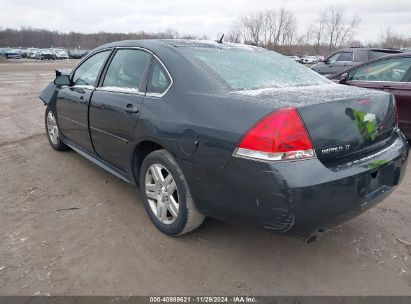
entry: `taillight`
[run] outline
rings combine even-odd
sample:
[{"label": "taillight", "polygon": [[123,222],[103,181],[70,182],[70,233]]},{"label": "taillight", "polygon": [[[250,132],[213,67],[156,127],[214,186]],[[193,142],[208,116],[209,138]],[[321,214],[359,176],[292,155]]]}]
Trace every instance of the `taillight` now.
[{"label": "taillight", "polygon": [[292,107],[278,109],[265,117],[249,130],[243,137],[234,154],[237,156],[248,157],[263,160],[291,160],[306,159],[315,157],[315,153],[309,136],[296,109]]}]

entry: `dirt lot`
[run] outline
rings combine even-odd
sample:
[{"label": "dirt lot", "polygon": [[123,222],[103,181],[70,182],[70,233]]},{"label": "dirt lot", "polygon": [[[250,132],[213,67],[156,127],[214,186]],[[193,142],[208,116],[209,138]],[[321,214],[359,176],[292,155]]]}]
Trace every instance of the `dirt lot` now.
[{"label": "dirt lot", "polygon": [[112,176],[74,152],[55,152],[48,145],[44,127],[44,107],[37,97],[42,88],[52,79],[55,67],[72,67],[76,61],[52,62],[27,62],[0,63],[0,291],[0,295],[183,295],[242,294],[265,295],[411,295],[411,247],[404,242],[411,242],[411,171],[404,182],[390,198],[361,216],[327,233],[317,242],[306,244],[298,239],[276,235],[266,231],[235,226],[209,219],[201,228],[189,235],[178,238],[167,237],[156,230],[147,217],[138,192],[130,185]]}]

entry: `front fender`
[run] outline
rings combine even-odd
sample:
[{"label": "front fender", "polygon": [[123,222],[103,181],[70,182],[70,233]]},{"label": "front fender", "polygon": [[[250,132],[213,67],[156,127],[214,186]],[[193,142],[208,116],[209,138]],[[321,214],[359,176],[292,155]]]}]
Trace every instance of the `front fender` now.
[{"label": "front fender", "polygon": [[43,102],[45,106],[55,101],[57,97],[57,94],[58,90],[56,85],[52,82],[47,85],[47,86],[41,93],[39,97]]}]

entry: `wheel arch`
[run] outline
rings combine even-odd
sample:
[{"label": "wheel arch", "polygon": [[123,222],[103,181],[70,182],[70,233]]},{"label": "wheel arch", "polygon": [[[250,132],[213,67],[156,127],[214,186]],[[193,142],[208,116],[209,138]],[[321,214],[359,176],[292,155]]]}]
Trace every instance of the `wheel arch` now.
[{"label": "wheel arch", "polygon": [[134,180],[137,187],[140,187],[139,183],[139,179],[140,171],[142,164],[146,156],[152,152],[158,150],[165,149],[164,145],[161,144],[154,140],[150,139],[143,139],[136,145],[133,151],[132,156],[132,177]]}]

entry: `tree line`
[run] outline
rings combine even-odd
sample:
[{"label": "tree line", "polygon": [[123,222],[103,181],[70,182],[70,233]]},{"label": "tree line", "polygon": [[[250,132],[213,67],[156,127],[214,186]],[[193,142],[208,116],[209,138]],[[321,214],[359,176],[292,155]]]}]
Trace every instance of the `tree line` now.
[{"label": "tree line", "polygon": [[360,23],[360,18],[356,15],[352,17],[347,15],[345,7],[340,5],[331,5],[319,12],[318,18],[301,33],[298,33],[297,24],[297,19],[292,11],[284,8],[265,10],[246,16],[240,17],[235,23],[229,35],[229,40],[235,42],[241,42],[261,46],[282,52],[291,51],[296,46],[315,46],[315,53],[320,53],[320,48],[326,46],[328,51],[345,45],[354,35],[356,30]]},{"label": "tree line", "polygon": [[[302,30],[298,29],[297,19],[293,11],[283,8],[265,10],[238,17],[233,24],[230,30],[225,36],[228,41],[260,46],[283,53],[317,54],[325,55],[338,48],[349,46],[359,47],[363,46],[370,47],[401,48],[411,47],[411,36],[397,33],[389,27],[380,30],[380,38],[376,41],[361,42],[355,38],[361,21],[358,15],[350,16],[347,12],[346,7],[341,5],[331,5],[318,12],[318,15],[311,24]],[[114,33],[102,32],[89,34],[74,32],[65,33],[27,27],[23,27],[19,30],[7,28],[3,30],[0,26],[0,47],[37,47],[41,48],[54,47],[92,49],[100,45],[120,40],[137,39],[176,38],[207,39],[207,36],[183,35],[171,28],[161,32],[153,33],[142,31],[131,33]],[[217,38],[221,36],[221,32]]]},{"label": "tree line", "polygon": [[292,11],[284,8],[265,10],[239,17],[234,23],[228,35],[228,41],[237,42],[260,46],[284,53],[320,54],[324,55],[336,49],[349,46],[358,47],[371,47],[400,48],[411,47],[411,36],[396,33],[389,27],[382,29],[378,41],[372,41],[362,42],[355,39],[361,20],[358,15],[350,16],[347,12],[346,7],[342,5],[330,5],[319,12],[314,21],[302,31],[298,31],[297,18]]},{"label": "tree line", "polygon": [[208,38],[204,36],[184,35],[180,35],[175,29],[168,29],[162,32],[152,33],[141,31],[133,33],[110,33],[106,32],[92,33],[88,34],[75,32],[64,33],[55,31],[51,31],[43,29],[35,29],[28,27],[22,27],[20,30],[7,28],[5,29],[0,29],[0,47],[32,47],[41,48],[58,47],[70,49],[78,48],[87,49],[93,49],[100,45],[121,40],[130,40],[149,39],[170,38],[205,39]]}]

